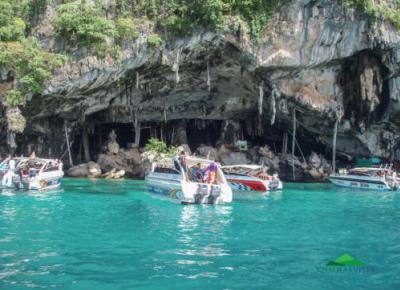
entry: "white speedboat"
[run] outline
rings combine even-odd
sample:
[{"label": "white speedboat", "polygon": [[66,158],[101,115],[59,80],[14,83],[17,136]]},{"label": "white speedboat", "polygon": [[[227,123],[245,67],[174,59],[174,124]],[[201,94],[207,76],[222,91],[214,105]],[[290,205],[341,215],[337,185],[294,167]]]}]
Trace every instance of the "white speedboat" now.
[{"label": "white speedboat", "polygon": [[267,175],[265,167],[258,165],[234,165],[232,166],[222,166],[222,169],[232,189],[236,193],[262,192],[265,192],[271,190],[279,190],[283,188],[283,185],[277,174],[271,175]]},{"label": "white speedboat", "polygon": [[62,177],[64,176],[63,167],[61,161],[50,159],[32,158],[26,157],[20,157],[16,158],[8,158],[0,163],[0,175],[2,179],[1,186],[4,188],[14,188],[36,190],[41,190],[54,189],[60,186]]},{"label": "white speedboat", "polygon": [[[232,201],[232,191],[221,169],[215,162],[208,160],[189,157],[185,157],[184,162],[176,157],[171,159],[165,159],[159,162],[153,163],[151,172],[145,177],[150,192],[162,195],[182,204],[215,204],[228,203]],[[207,178],[207,171],[211,168],[213,172],[212,179]]]},{"label": "white speedboat", "polygon": [[399,184],[396,172],[390,169],[386,168],[363,167],[360,167],[349,170],[348,172],[344,172],[337,174],[330,174],[329,180],[334,184],[341,187],[345,187],[365,189],[376,190],[396,190],[399,188]]}]

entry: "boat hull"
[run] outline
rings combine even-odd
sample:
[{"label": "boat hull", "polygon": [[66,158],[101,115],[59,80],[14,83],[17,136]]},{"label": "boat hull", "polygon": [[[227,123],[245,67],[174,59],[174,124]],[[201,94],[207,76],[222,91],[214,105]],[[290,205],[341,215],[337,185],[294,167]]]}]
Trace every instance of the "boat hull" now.
[{"label": "boat hull", "polygon": [[63,172],[54,172],[47,174],[43,174],[32,178],[26,177],[21,180],[18,175],[14,175],[11,183],[7,184],[2,184],[1,188],[19,189],[32,190],[50,190],[59,188],[61,184],[61,180],[63,176]]},{"label": "boat hull", "polygon": [[225,175],[234,193],[242,193],[261,192],[265,192],[271,190],[278,190],[282,189],[282,183],[279,179],[275,180],[262,180],[258,178],[250,176],[245,176]]},{"label": "boat hull", "polygon": [[61,178],[63,177],[57,177],[59,178],[54,178],[40,179],[29,182],[30,181],[24,181],[20,184],[22,184],[22,189],[35,190],[50,190],[59,188],[61,184]]},{"label": "boat hull", "polygon": [[180,175],[170,174],[162,174],[151,172],[146,178],[148,189],[151,193],[157,194],[170,199],[175,202],[183,204],[219,204],[232,201],[232,192],[229,186],[205,184],[201,183],[189,182],[184,182]]},{"label": "boat hull", "polygon": [[358,177],[336,176],[330,176],[329,179],[332,183],[339,187],[355,188],[367,190],[376,190],[383,191],[392,190],[390,186],[383,180],[378,179],[370,180],[362,179]]}]

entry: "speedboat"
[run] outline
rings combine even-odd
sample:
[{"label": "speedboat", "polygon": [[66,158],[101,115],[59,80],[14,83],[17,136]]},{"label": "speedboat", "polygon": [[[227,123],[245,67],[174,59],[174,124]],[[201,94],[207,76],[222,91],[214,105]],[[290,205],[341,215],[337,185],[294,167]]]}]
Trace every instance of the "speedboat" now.
[{"label": "speedboat", "polygon": [[33,158],[27,157],[19,157],[17,158],[8,158],[0,163],[1,186],[4,188],[13,188],[35,190],[41,190],[54,189],[59,187],[61,183],[61,179],[64,175],[62,162],[52,159]]},{"label": "speedboat", "polygon": [[330,181],[337,186],[344,187],[365,189],[376,190],[396,190],[399,188],[399,184],[396,172],[389,168],[362,167],[358,167],[347,171],[349,172],[344,171],[337,174],[331,174],[329,178]]},{"label": "speedboat", "polygon": [[283,188],[282,183],[277,174],[271,175],[267,174],[265,166],[255,165],[235,165],[231,166],[222,166],[222,169],[232,189],[236,193],[247,193],[256,191],[257,192],[265,192],[271,190],[279,190]]},{"label": "speedboat", "polygon": [[[208,160],[189,157],[185,157],[184,163],[176,157],[169,159],[164,159],[158,162],[153,162],[151,171],[145,178],[150,192],[159,194],[181,204],[213,204],[230,203],[232,200],[232,191],[220,167],[215,162]],[[213,168],[213,180],[208,180],[203,172],[207,172],[207,168]]]}]

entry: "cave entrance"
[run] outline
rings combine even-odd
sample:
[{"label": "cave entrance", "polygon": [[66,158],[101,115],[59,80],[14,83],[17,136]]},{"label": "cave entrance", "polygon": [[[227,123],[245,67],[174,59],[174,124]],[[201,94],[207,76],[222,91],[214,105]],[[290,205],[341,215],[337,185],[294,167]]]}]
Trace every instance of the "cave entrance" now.
[{"label": "cave entrance", "polygon": [[186,128],[188,144],[192,151],[196,150],[201,144],[205,145],[215,147],[217,143],[217,141],[220,137],[221,131],[222,121],[216,120],[205,120],[193,119],[189,120]]},{"label": "cave entrance", "polygon": [[[100,124],[95,126],[94,132],[98,135],[98,140],[100,140],[100,144],[106,145],[108,138],[108,136],[113,129],[117,136],[117,141],[121,148],[128,148],[130,143],[134,143],[135,139],[135,132],[133,124],[127,123],[106,123],[104,124]],[[96,145],[95,143],[90,145]]]},{"label": "cave entrance", "polygon": [[[284,143],[286,143],[286,154],[291,154],[292,150],[292,129],[290,125],[283,123],[278,123],[273,126],[266,125],[264,128],[264,132],[259,136],[256,135],[253,128],[249,131],[245,123],[245,130],[243,130],[243,138],[248,141],[250,146],[261,146],[268,145],[271,150],[276,154],[283,153],[285,147]],[[326,145],[320,142],[314,133],[307,131],[299,122],[297,125],[295,156],[302,158],[302,155],[308,156],[313,152],[327,156],[329,156],[329,150]]]},{"label": "cave entrance", "polygon": [[[130,144],[133,144],[135,140],[135,132],[133,124],[129,123],[103,123],[99,124],[96,124],[87,131],[88,134],[89,144],[90,160],[97,160],[99,154],[105,151],[109,136],[110,132],[114,130],[117,136],[117,141],[121,148],[128,148]],[[73,154],[79,162],[85,162],[84,150],[83,146],[83,129],[77,133],[74,139],[75,141],[72,145],[72,150]]]}]

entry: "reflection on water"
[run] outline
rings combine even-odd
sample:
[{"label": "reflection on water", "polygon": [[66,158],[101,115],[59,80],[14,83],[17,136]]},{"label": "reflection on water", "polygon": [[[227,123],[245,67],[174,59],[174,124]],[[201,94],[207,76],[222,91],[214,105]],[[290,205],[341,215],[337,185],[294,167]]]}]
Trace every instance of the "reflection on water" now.
[{"label": "reflection on water", "polygon": [[0,188],[1,192],[0,194],[4,196],[14,196],[16,193],[16,191],[12,189],[10,189],[2,188],[1,190]]},{"label": "reflection on water", "polygon": [[175,274],[175,276],[190,280],[217,278],[221,275],[213,266],[215,259],[230,255],[230,251],[226,244],[228,237],[229,227],[232,222],[232,207],[228,205],[213,206],[209,205],[194,205],[192,206],[185,206],[180,209],[179,223],[177,226],[177,234],[176,238],[177,244],[174,253],[177,257],[175,263],[181,270]]},{"label": "reflection on water", "polygon": [[275,191],[271,191],[268,196],[270,198],[271,198],[276,201],[281,200],[283,195],[283,190],[277,190]]},{"label": "reflection on water", "polygon": [[[181,208],[176,240],[178,244],[173,254],[184,257],[176,259],[175,263],[179,266],[198,267],[205,267],[214,263],[212,258],[218,257],[229,256],[230,252],[225,243],[227,239],[227,229],[232,221],[231,212],[232,214],[232,206],[216,206],[204,205],[202,206],[185,206]],[[218,272],[202,271],[200,270],[195,273],[190,272],[176,274],[188,279],[209,278],[214,278],[218,277]]]}]

